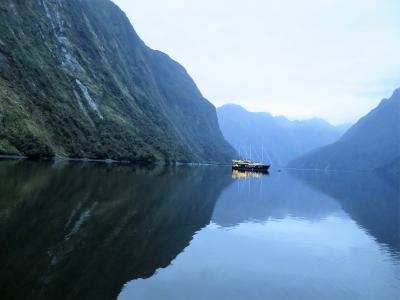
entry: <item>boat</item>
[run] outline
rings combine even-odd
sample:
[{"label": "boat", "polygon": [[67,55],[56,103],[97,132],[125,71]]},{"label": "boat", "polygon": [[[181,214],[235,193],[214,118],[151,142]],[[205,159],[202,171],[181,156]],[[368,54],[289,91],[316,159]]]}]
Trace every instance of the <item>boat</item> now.
[{"label": "boat", "polygon": [[233,170],[244,171],[258,172],[263,173],[267,173],[270,167],[270,165],[254,162],[247,160],[232,160],[232,168]]}]

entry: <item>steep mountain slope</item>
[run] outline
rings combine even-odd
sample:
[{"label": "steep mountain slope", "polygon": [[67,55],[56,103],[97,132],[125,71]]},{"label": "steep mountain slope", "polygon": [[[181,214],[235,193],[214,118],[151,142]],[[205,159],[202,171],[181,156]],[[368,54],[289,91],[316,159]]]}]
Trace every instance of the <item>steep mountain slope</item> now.
[{"label": "steep mountain slope", "polygon": [[399,165],[394,163],[399,156],[400,150],[400,89],[397,89],[390,99],[385,99],[373,110],[355,124],[340,140],[335,143],[309,153],[291,162],[290,166],[302,168],[329,169],[346,170],[371,170],[393,164],[394,168]]},{"label": "steep mountain slope", "polygon": [[338,129],[321,119],[313,119],[302,121],[290,121],[284,117],[274,117],[270,114],[266,113],[257,113],[249,112],[240,106],[229,104],[221,107],[217,109],[218,118],[221,129],[226,139],[244,156],[250,157],[250,144],[251,146],[251,155],[253,159],[269,161],[275,166],[285,166],[292,159],[314,148],[331,143],[339,139],[343,131]]},{"label": "steep mountain slope", "polygon": [[227,161],[234,155],[234,151],[224,139],[219,129],[214,106],[204,99],[193,81],[183,67],[161,52],[149,49],[138,37],[124,13],[109,0],[47,0],[25,1],[2,0],[0,7],[0,154],[13,154],[33,156],[47,156],[59,155],[77,157],[104,158],[135,160],[153,160],[211,162]]}]

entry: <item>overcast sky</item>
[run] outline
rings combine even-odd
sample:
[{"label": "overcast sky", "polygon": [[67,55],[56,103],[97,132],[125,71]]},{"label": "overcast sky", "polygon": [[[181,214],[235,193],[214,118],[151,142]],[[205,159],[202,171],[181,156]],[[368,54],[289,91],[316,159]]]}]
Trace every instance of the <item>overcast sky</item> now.
[{"label": "overcast sky", "polygon": [[278,115],[284,115],[292,119],[298,118],[321,117],[335,123],[355,121],[377,105],[382,98],[389,97],[394,89],[400,86],[400,1],[394,0],[200,0],[114,0],[127,14],[135,29],[148,46],[165,52],[183,65],[194,79],[204,96],[217,106],[227,103],[237,103],[252,111],[266,111]]}]

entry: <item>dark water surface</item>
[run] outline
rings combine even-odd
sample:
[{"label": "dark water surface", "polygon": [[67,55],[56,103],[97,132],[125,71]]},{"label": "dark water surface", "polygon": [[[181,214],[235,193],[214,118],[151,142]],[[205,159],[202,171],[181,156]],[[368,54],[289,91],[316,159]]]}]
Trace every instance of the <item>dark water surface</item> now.
[{"label": "dark water surface", "polygon": [[144,168],[125,165],[112,165],[88,163],[43,163],[3,160],[0,164],[0,299],[169,299],[173,300],[208,299],[246,300],[251,299],[388,299],[400,299],[400,188],[398,182],[367,173],[274,172],[269,176],[234,179],[229,168],[211,167]]}]

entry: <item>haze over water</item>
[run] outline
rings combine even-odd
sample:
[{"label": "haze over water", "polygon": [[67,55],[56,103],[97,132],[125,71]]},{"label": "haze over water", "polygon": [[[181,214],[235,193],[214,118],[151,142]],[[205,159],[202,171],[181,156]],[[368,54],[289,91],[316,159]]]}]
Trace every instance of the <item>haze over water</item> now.
[{"label": "haze over water", "polygon": [[230,168],[218,167],[139,168],[128,165],[114,165],[83,163],[39,163],[19,161],[0,161],[0,293],[7,299],[397,299],[400,294],[400,193],[398,183],[369,173],[273,172],[268,176],[233,179]]}]

